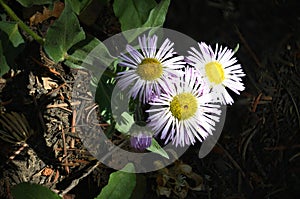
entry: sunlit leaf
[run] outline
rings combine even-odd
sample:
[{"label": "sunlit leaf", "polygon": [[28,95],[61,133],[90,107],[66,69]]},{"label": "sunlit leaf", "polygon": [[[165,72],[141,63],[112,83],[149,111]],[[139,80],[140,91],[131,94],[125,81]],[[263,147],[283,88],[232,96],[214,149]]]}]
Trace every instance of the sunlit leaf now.
[{"label": "sunlit leaf", "polygon": [[[122,171],[118,171],[111,174],[109,180],[108,184],[102,189],[100,194],[98,195],[96,199],[108,199],[106,198],[113,199],[120,199],[118,198],[126,199],[130,198],[131,195],[133,190],[136,185],[136,174],[132,172],[134,172],[135,171],[134,166],[132,163],[128,163],[122,170]],[[124,171],[126,171],[128,172],[124,172]]]},{"label": "sunlit leaf", "polygon": [[128,133],[131,127],[135,122],[133,116],[131,115],[127,112],[124,112],[121,114],[121,118],[122,122],[117,123],[115,127],[119,132],[126,134]]},{"label": "sunlit leaf", "polygon": [[[155,2],[149,1],[140,1],[145,3],[136,4],[136,0],[130,0],[128,3],[128,7],[126,7],[127,1],[115,1],[114,6],[114,11],[119,20],[121,24],[121,29],[124,30],[139,28],[150,28],[159,27],[163,26],[166,16],[170,2],[170,0],[161,0],[159,4]],[[129,32],[124,32],[124,37],[130,42],[137,38],[142,32],[148,29],[136,29],[138,30],[133,30]]]},{"label": "sunlit leaf", "polygon": [[[93,63],[97,58],[97,63],[104,66],[108,67],[113,63],[116,58],[111,55],[106,47],[101,41],[94,37],[88,35],[86,39],[80,42],[75,45],[68,51],[68,55],[66,58],[65,64],[73,68],[81,68],[85,67],[85,68],[89,66],[92,67]],[[89,68],[87,69],[93,70],[98,70],[96,65],[94,68]],[[88,57],[87,59],[87,56],[94,56],[92,57]],[[93,55],[97,55],[96,57]],[[93,72],[97,73],[97,71]],[[99,70],[98,73],[100,72]]]},{"label": "sunlit leaf", "polygon": [[239,43],[237,43],[237,44],[233,51],[235,54],[239,49]]},{"label": "sunlit leaf", "polygon": [[65,8],[61,15],[49,28],[46,35],[46,41],[44,47],[46,52],[51,59],[56,62],[63,61],[67,55],[67,51],[74,45],[80,41],[85,39],[85,34],[83,30],[80,26],[78,19],[76,15],[72,10],[69,4],[66,2]]},{"label": "sunlit leaf", "polygon": [[25,183],[21,183],[16,185],[11,189],[12,196],[16,199],[39,199],[43,198],[52,199],[62,199],[57,194],[53,192],[49,189],[41,185],[35,184]]},{"label": "sunlit leaf", "polygon": [[138,28],[142,26],[147,20],[150,13],[151,9],[155,7],[158,4],[153,0],[146,0],[148,1],[140,0],[125,0],[127,1],[121,0],[115,0],[113,6],[114,12],[117,17],[118,17],[121,24],[121,27],[122,31],[129,30],[129,29]]},{"label": "sunlit leaf", "polygon": [[152,138],[151,146],[146,149],[154,153],[156,153],[168,159],[169,159],[169,157],[165,150],[164,150],[154,138]]},{"label": "sunlit leaf", "polygon": [[0,30],[7,34],[9,40],[13,46],[13,47],[17,47],[21,44],[25,42],[24,41],[21,34],[20,33],[18,29],[18,24],[15,22],[0,21]]},{"label": "sunlit leaf", "polygon": [[27,7],[31,7],[33,5],[42,5],[47,4],[51,4],[56,0],[17,0],[17,2],[19,2],[22,6]]},{"label": "sunlit leaf", "polygon": [[161,1],[156,7],[152,9],[147,20],[143,25],[142,27],[153,27],[162,26],[164,24],[166,16],[170,2],[170,0],[161,0]]}]

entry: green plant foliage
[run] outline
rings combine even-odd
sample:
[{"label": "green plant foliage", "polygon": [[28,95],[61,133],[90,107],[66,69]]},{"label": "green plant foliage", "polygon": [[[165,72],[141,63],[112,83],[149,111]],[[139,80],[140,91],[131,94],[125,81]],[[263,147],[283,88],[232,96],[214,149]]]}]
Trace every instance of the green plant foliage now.
[{"label": "green plant foliage", "polygon": [[[108,67],[112,65],[112,64],[116,58],[111,55],[106,47],[101,41],[96,38],[92,36],[88,35],[86,39],[82,41],[81,41],[75,45],[68,51],[68,55],[66,58],[65,64],[72,68],[82,68],[86,67],[90,69],[91,70],[97,70],[96,66],[93,67],[95,60],[101,65]],[[96,57],[92,57],[91,52],[94,51],[92,54],[98,56]],[[88,54],[90,57],[87,58]]]},{"label": "green plant foliage", "polygon": [[151,9],[155,7],[158,4],[153,0],[142,1],[140,0],[125,0],[127,1],[121,0],[115,0],[113,6],[114,12],[117,17],[118,17],[121,24],[121,27],[122,31],[140,27],[147,21],[149,13],[150,13]]},{"label": "green plant foliage", "polygon": [[112,115],[111,110],[111,98],[114,87],[115,86],[110,77],[108,77],[104,75],[102,75],[98,83],[95,98],[95,100],[99,106],[100,111],[103,112],[104,110],[105,114],[103,115],[102,115],[106,121],[110,120]]},{"label": "green plant foliage", "polygon": [[169,157],[165,150],[164,150],[154,138],[152,138],[151,146],[146,149],[154,153],[156,153],[168,159],[169,159]]},{"label": "green plant foliage", "polygon": [[115,128],[120,132],[124,134],[128,134],[131,127],[135,122],[133,116],[131,115],[127,112],[123,112],[121,115],[121,118],[122,122],[116,124]]},{"label": "green plant foliage", "polygon": [[81,41],[85,39],[85,34],[83,30],[80,26],[78,19],[76,15],[73,11],[70,5],[66,2],[65,8],[61,15],[49,28],[46,35],[46,39],[45,43],[44,48],[47,54],[53,61],[58,62],[63,61],[68,56],[67,52],[72,46]]},{"label": "green plant foliage", "polygon": [[61,199],[61,197],[47,188],[41,185],[35,184],[25,183],[21,183],[16,185],[11,189],[12,197],[13,195],[14,199],[43,199],[41,198],[48,199]]},{"label": "green plant foliage", "polygon": [[22,52],[24,45],[24,41],[21,34],[19,32],[18,28],[18,24],[15,22],[0,21],[0,56],[1,60],[0,61],[1,65],[0,70],[0,76],[1,76],[7,72],[8,72],[9,68],[13,66],[15,58]]},{"label": "green plant foliage", "polygon": [[73,11],[78,15],[80,14],[80,12],[90,4],[92,0],[68,0],[69,4],[70,2],[70,6],[71,6]]},{"label": "green plant foliage", "polygon": [[128,163],[122,170],[123,171],[117,171],[111,174],[109,180],[108,184],[103,188],[101,192],[97,197],[96,199],[108,199],[106,198],[113,199],[118,199],[122,198],[123,199],[129,199],[136,185],[136,174],[132,172],[134,172],[135,171],[134,166],[132,163]]},{"label": "green plant foliage", "polygon": [[132,41],[144,31],[147,29],[139,29],[142,28],[148,28],[159,27],[163,26],[166,16],[170,2],[170,0],[161,0],[159,4],[152,0],[148,1],[128,0],[130,1],[116,0],[113,6],[115,14],[119,19],[121,26],[122,31],[138,28],[137,30],[123,33],[125,38],[130,42]]},{"label": "green plant foliage", "polygon": [[56,0],[17,0],[17,2],[19,2],[22,6],[27,7],[31,7],[33,5],[42,5],[47,4],[51,4]]},{"label": "green plant foliage", "polygon": [[170,5],[170,0],[161,0],[161,1],[157,6],[152,9],[147,20],[143,25],[142,27],[153,27],[162,26],[165,21],[165,20],[169,5]]},{"label": "green plant foliage", "polygon": [[10,68],[6,61],[6,59],[4,55],[2,44],[1,39],[0,41],[0,65],[1,63],[0,68],[0,77],[9,71]]},{"label": "green plant foliage", "polygon": [[24,41],[21,34],[19,32],[18,28],[18,24],[15,22],[0,21],[0,30],[7,34],[9,40],[13,46],[14,47],[18,47],[19,45],[24,43]]}]

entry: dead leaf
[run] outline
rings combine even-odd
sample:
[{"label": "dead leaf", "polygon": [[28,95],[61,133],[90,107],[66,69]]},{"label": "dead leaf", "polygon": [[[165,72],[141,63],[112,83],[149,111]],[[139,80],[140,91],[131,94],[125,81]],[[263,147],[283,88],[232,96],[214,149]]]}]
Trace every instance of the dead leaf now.
[{"label": "dead leaf", "polygon": [[43,77],[41,78],[43,82],[43,86],[46,90],[50,90],[54,89],[58,87],[58,85],[54,80],[49,77]]},{"label": "dead leaf", "polygon": [[43,12],[43,13],[38,12],[32,16],[31,16],[29,20],[30,20],[30,26],[39,24],[48,19],[51,17],[53,17],[58,18],[62,12],[64,8],[64,3],[58,1],[54,3],[54,5],[53,10],[49,10],[48,8],[44,7]]},{"label": "dead leaf", "polygon": [[54,172],[53,169],[47,167],[42,171],[42,175],[45,176],[49,176]]}]

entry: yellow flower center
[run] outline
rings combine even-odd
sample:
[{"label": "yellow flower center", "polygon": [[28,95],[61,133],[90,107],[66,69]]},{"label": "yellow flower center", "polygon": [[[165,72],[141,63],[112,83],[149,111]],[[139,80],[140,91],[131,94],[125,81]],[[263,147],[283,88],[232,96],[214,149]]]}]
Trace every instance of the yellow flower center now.
[{"label": "yellow flower center", "polygon": [[190,93],[182,93],[177,95],[176,95],[173,99],[170,104],[170,110],[173,116],[177,118],[179,120],[183,120],[187,119],[191,117],[196,113],[198,106],[196,97]]},{"label": "yellow flower center", "polygon": [[136,71],[139,76],[144,80],[154,80],[160,77],[163,73],[163,69],[162,65],[157,59],[153,58],[146,58],[142,60],[142,61],[138,66]]},{"label": "yellow flower center", "polygon": [[205,65],[205,71],[210,82],[212,82],[216,84],[218,84],[222,83],[225,78],[224,71],[224,70],[221,64],[215,61],[214,62],[210,62]]}]

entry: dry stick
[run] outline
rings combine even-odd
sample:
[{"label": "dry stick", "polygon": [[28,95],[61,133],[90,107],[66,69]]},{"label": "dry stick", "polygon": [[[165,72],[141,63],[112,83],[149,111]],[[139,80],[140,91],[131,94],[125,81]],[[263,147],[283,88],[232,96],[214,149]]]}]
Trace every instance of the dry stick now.
[{"label": "dry stick", "polygon": [[253,103],[253,106],[251,112],[256,112],[257,106],[261,98],[262,94],[261,92],[256,98]]},{"label": "dry stick", "polygon": [[69,105],[74,106],[79,105],[82,103],[80,101],[77,101],[73,102],[69,103],[71,104],[65,103],[57,104],[47,105],[46,108],[57,108],[68,107]]},{"label": "dry stick", "polygon": [[46,94],[47,96],[52,94],[60,90],[62,87],[66,85],[65,81],[64,83],[60,85],[56,88]]},{"label": "dry stick", "polygon": [[[239,165],[233,158],[229,153],[227,150],[225,150],[217,141],[217,146],[220,147],[225,154],[230,160],[235,167],[235,168],[239,170],[239,171],[243,177],[244,179],[248,181],[246,177],[246,175],[242,169]],[[253,188],[253,187],[250,182],[249,185],[251,188],[252,190]]]},{"label": "dry stick", "polygon": [[66,194],[76,186],[77,186],[80,181],[81,180],[87,176],[94,170],[109,156],[118,149],[122,146],[128,141],[124,140],[120,145],[117,146],[119,147],[114,147],[113,150],[112,150],[105,155],[100,161],[96,161],[98,162],[93,166],[85,173],[80,177],[77,179],[73,180],[69,186],[70,187],[68,187],[59,194],[59,196],[64,197],[62,196]]},{"label": "dry stick", "polygon": [[68,186],[70,187],[68,187],[59,194],[60,197],[64,197],[62,196],[66,194],[76,186],[77,186],[77,185],[80,181],[82,179],[89,175],[92,171],[98,167],[101,163],[99,160],[98,162],[85,173],[80,177],[77,179],[73,180],[71,184]]},{"label": "dry stick", "polygon": [[241,41],[245,46],[247,50],[250,54],[254,60],[257,65],[261,68],[264,68],[262,64],[260,62],[256,55],[250,47],[245,39],[239,30],[237,26],[235,26],[235,30],[239,37]]},{"label": "dry stick", "polygon": [[[63,128],[62,129],[62,135],[63,145],[64,153],[63,155],[65,158],[67,155],[66,143],[65,134]],[[69,173],[69,169],[68,165],[65,165],[65,169],[67,173]],[[68,164],[68,160],[66,157],[65,161],[66,164]]]},{"label": "dry stick", "polygon": [[[71,133],[75,134],[76,128],[75,130],[76,115],[76,109],[73,110],[71,125]],[[70,148],[75,148],[75,139],[72,137],[71,139]]]},{"label": "dry stick", "polygon": [[30,146],[28,144],[24,142],[20,148],[16,151],[15,151],[13,155],[10,156],[7,162],[13,160],[17,155],[21,153],[21,151],[23,151],[26,147]]},{"label": "dry stick", "polygon": [[87,114],[86,118],[86,122],[88,125],[89,121],[89,118],[92,112],[97,108],[98,108],[98,104],[94,104],[94,105],[89,111]]}]

